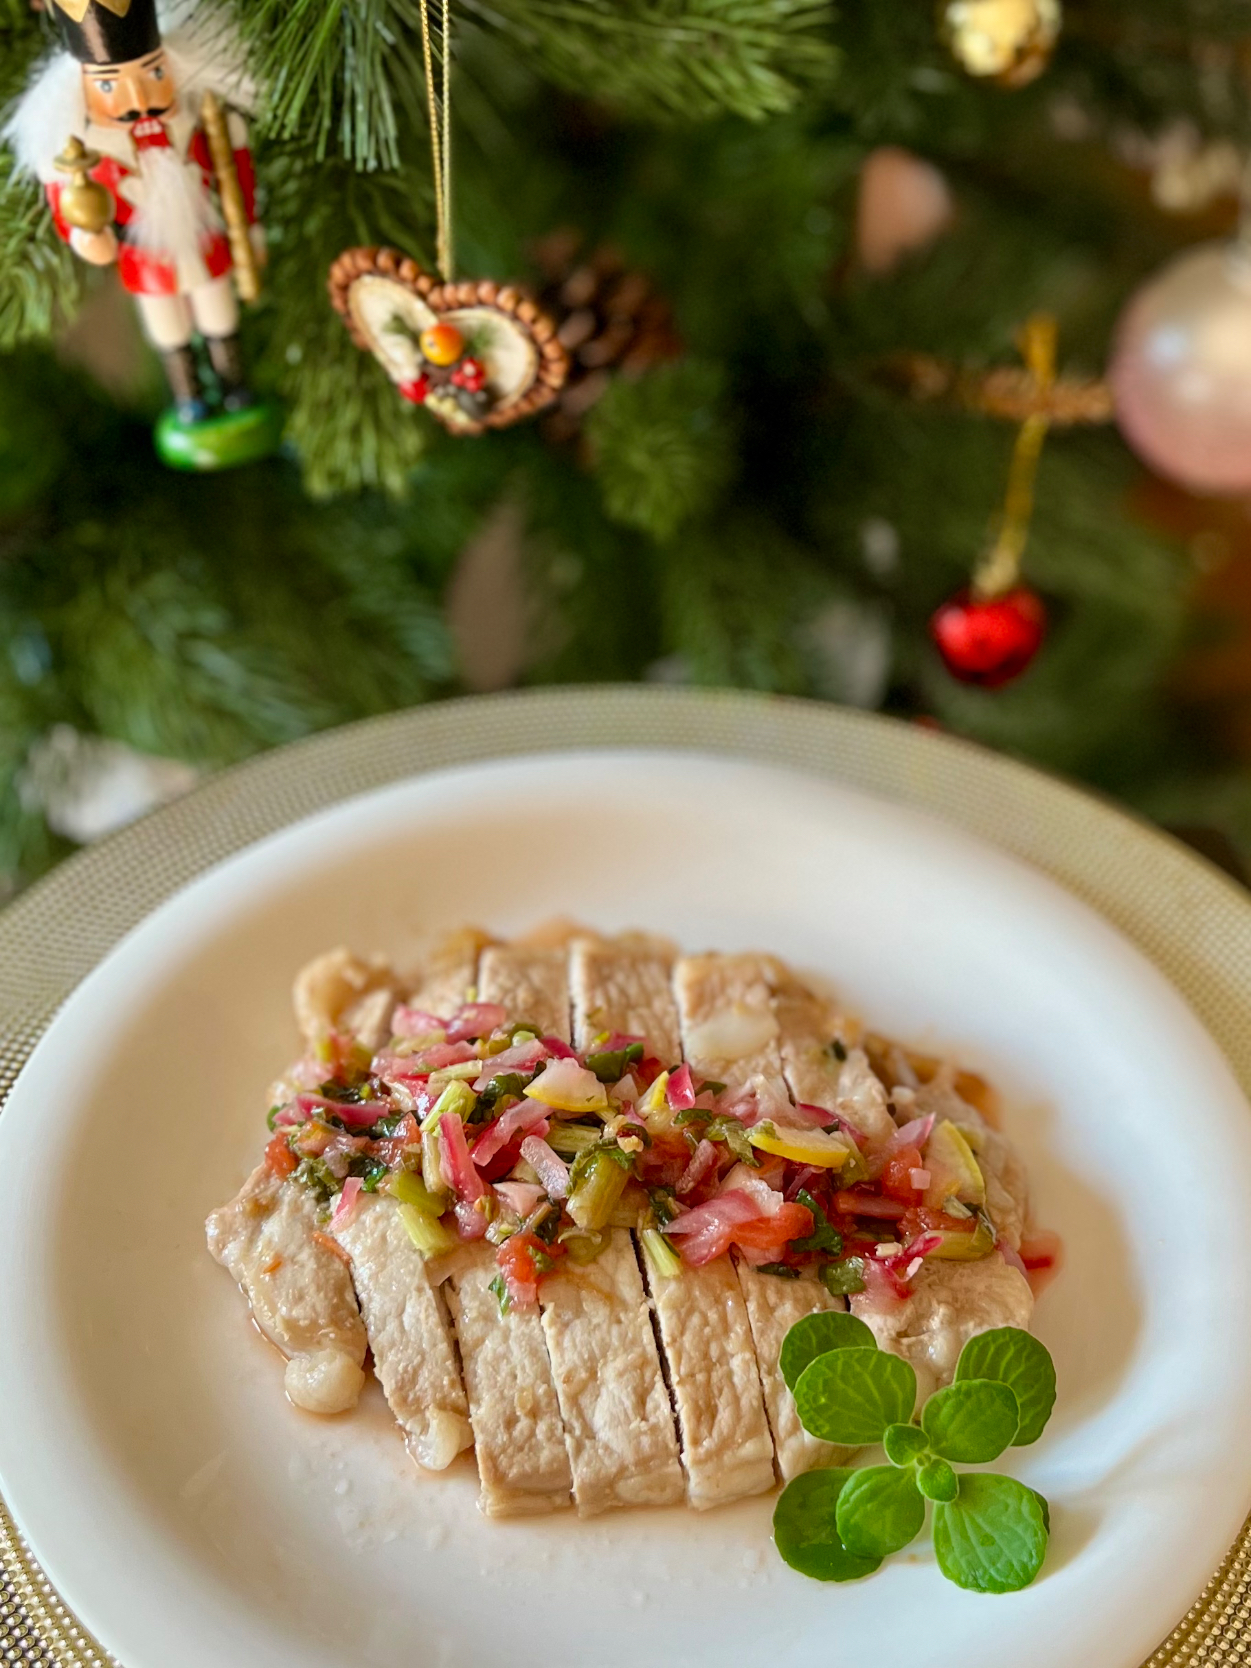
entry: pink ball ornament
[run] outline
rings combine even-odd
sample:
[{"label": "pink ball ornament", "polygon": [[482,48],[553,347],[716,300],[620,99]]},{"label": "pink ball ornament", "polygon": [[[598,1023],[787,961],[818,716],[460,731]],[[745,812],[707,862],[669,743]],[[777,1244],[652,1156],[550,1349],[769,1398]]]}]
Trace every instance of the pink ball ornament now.
[{"label": "pink ball ornament", "polygon": [[1204,245],[1174,260],[1132,297],[1119,322],[1109,377],[1119,426],[1128,443],[1152,469],[1189,489],[1201,493],[1236,495],[1251,491],[1251,250],[1236,244]]}]

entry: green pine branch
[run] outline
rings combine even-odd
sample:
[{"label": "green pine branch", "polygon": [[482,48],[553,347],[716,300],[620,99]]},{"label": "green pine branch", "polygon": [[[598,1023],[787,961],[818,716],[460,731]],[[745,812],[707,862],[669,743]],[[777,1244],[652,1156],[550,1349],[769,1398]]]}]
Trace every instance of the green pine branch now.
[{"label": "green pine branch", "polygon": [[827,0],[466,0],[466,8],[485,25],[506,33],[539,73],[576,94],[593,96],[637,116],[652,119],[701,120],[727,113],[757,120],[789,110],[806,91],[829,82],[838,59],[828,33],[834,11]]}]

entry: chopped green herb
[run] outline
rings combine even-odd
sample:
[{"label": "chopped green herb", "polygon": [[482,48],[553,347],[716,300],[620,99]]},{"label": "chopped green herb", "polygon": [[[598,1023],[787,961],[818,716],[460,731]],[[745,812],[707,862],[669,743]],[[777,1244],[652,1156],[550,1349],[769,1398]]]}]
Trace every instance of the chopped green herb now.
[{"label": "chopped green herb", "polygon": [[506,1095],[521,1098],[527,1081],[519,1074],[511,1071],[494,1075],[481,1092],[479,1098],[479,1113],[485,1108],[493,1108],[501,1097]]},{"label": "chopped green herb", "polygon": [[275,1130],[277,1117],[282,1110],[281,1106],[274,1105],[270,1110],[266,1117],[267,1128],[272,1132]]},{"label": "chopped green herb", "polygon": [[725,1092],[727,1084],[714,1080],[707,1080],[701,1083],[698,1093],[700,1094],[709,1093],[715,1096]]},{"label": "chopped green herb", "polygon": [[796,1195],[796,1202],[808,1209],[813,1217],[814,1224],[813,1231],[808,1235],[790,1242],[788,1249],[797,1254],[810,1252],[827,1253],[836,1257],[841,1253],[843,1246],[843,1236],[831,1226],[823,1210],[807,1189],[800,1189]]},{"label": "chopped green herb", "polygon": [[660,1226],[665,1227],[681,1213],[681,1208],[672,1189],[667,1187],[657,1187],[648,1190],[648,1195],[653,1215]]},{"label": "chopped green herb", "polygon": [[356,1155],[351,1162],[348,1173],[361,1177],[362,1191],[370,1193],[376,1192],[381,1182],[389,1173],[387,1165],[363,1155]]},{"label": "chopped green herb", "polygon": [[756,1272],[786,1279],[798,1279],[801,1271],[797,1268],[782,1262],[773,1262],[756,1266]]},{"label": "chopped green herb", "polygon": [[705,1133],[705,1138],[714,1142],[724,1142],[739,1161],[753,1168],[761,1167],[761,1160],[750,1143],[747,1132],[739,1120],[728,1115],[718,1114],[712,1118]]},{"label": "chopped green herb", "polygon": [[321,1083],[317,1091],[322,1098],[333,1100],[345,1104],[357,1104],[379,1099],[379,1095],[373,1085],[368,1081],[351,1086],[340,1084],[333,1080]]},{"label": "chopped green herb", "polygon": [[502,1274],[499,1274],[490,1281],[488,1289],[496,1296],[501,1317],[507,1316],[511,1307],[511,1298],[509,1294]]},{"label": "chopped green herb", "polygon": [[531,1218],[529,1226],[531,1232],[547,1244],[553,1244],[556,1240],[561,1222],[561,1214],[559,1208],[553,1206],[540,1215]]},{"label": "chopped green herb", "polygon": [[624,1076],[629,1067],[643,1058],[643,1044],[633,1043],[619,1050],[587,1054],[584,1065],[603,1083],[614,1083]]},{"label": "chopped green herb", "polygon": [[404,1119],[405,1113],[401,1111],[394,1111],[378,1119],[371,1127],[370,1134],[375,1137],[392,1135],[398,1130]]},{"label": "chopped green herb", "polygon": [[293,1179],[316,1194],[323,1201],[328,1200],[330,1196],[339,1190],[340,1182],[322,1159],[315,1157],[304,1157],[293,1173]]},{"label": "chopped green herb", "polygon": [[850,1296],[865,1290],[865,1258],[857,1256],[849,1256],[823,1266],[818,1270],[818,1278],[832,1296]]},{"label": "chopped green herb", "polygon": [[678,1110],[673,1119],[674,1126],[679,1128],[694,1123],[702,1123],[710,1118],[710,1114],[704,1109],[695,1107]]}]

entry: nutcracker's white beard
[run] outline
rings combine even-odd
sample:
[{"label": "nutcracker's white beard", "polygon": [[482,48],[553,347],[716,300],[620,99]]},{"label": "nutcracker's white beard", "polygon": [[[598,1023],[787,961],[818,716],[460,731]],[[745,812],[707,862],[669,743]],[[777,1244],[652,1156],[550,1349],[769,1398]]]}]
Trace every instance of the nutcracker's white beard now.
[{"label": "nutcracker's white beard", "polygon": [[221,226],[209,194],[203,188],[199,167],[186,164],[172,147],[140,148],[135,159],[144,190],[131,224],[134,243],[173,262],[180,268],[202,264],[204,245],[209,235]]}]

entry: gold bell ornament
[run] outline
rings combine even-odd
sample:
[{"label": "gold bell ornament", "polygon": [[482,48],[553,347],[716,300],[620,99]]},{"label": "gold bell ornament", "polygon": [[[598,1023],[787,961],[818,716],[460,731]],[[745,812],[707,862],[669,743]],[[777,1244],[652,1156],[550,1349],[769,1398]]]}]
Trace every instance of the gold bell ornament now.
[{"label": "gold bell ornament", "polygon": [[1005,87],[1019,88],[1034,80],[1047,67],[1061,28],[1061,0],[942,0],[939,23],[941,34],[956,60],[969,76],[994,79]]}]

